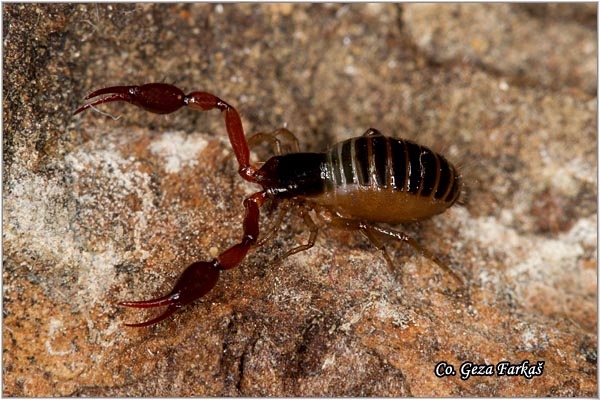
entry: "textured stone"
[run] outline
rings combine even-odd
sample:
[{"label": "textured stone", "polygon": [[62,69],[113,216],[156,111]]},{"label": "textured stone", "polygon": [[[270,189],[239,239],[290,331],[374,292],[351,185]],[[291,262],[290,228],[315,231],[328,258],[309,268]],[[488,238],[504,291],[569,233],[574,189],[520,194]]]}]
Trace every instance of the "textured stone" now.
[{"label": "textured stone", "polygon": [[[3,149],[3,391],[4,396],[597,396],[597,125],[596,6],[584,4],[541,5],[491,4],[350,4],[4,4]],[[127,104],[109,104],[73,117],[85,94],[102,86],[172,81],[186,91],[207,90],[238,107],[247,133],[287,127],[297,135],[304,150],[320,151],[333,142],[362,134],[369,127],[433,147],[461,166],[466,186],[464,203],[436,218],[403,228],[465,279],[463,288],[428,260],[401,243],[388,246],[398,268],[391,274],[379,252],[357,234],[323,227],[314,248],[276,263],[273,258],[308,238],[302,219],[292,212],[273,241],[255,250],[239,267],[222,274],[219,284],[204,298],[157,326],[133,330],[122,326],[155,314],[115,306],[122,299],[144,299],[167,292],[182,269],[192,261],[208,259],[241,237],[242,198],[258,189],[239,178],[219,112],[203,113],[186,110],[167,116],[150,115]],[[506,360],[513,364],[545,362],[541,377],[476,376],[461,381],[459,367],[466,362],[491,366]],[[453,365],[458,375],[436,379],[434,366],[443,361]],[[261,227],[268,228],[278,214],[265,211]],[[263,160],[269,149],[255,149]]]}]

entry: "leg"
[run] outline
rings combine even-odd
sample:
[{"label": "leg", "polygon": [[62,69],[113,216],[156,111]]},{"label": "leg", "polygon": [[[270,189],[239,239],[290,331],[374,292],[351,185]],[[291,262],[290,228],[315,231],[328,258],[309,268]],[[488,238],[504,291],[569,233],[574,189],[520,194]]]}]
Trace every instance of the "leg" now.
[{"label": "leg", "polygon": [[[251,148],[255,143],[264,142],[268,142],[274,147],[275,151],[274,150],[275,155],[279,155],[288,153],[299,152],[299,143],[297,139],[293,133],[285,128],[280,128],[270,133],[266,133],[260,132],[254,134],[248,138],[248,143]],[[289,143],[289,150],[285,153],[283,152],[281,142],[276,136],[284,136]]]},{"label": "leg", "polygon": [[418,242],[404,233],[395,230],[384,228],[377,226],[369,226],[369,230],[370,229],[377,233],[394,239],[402,241],[408,244],[424,256],[437,264],[441,268],[451,275],[456,281],[462,285],[464,285],[464,283],[460,277],[445,264],[436,256],[432,253],[418,244]]},{"label": "leg", "polygon": [[272,228],[266,233],[262,237],[255,245],[257,247],[264,245],[267,241],[271,239],[273,235],[277,232],[285,216],[289,210],[289,203],[285,203],[280,207],[278,215],[274,223]]},{"label": "leg", "polygon": [[266,196],[265,192],[259,192],[243,200],[246,211],[243,226],[244,233],[241,241],[220,254],[217,258],[207,262],[195,262],[185,269],[169,294],[155,299],[143,301],[126,301],[117,303],[122,306],[137,308],[151,308],[168,306],[164,313],[153,319],[140,323],[126,325],[132,327],[141,327],[153,325],[167,318],[183,306],[192,302],[206,294],[215,286],[221,270],[231,269],[238,265],[244,258],[251,247],[256,243],[259,233],[259,208],[264,203]]},{"label": "leg", "polygon": [[257,145],[262,142],[267,142],[275,149],[274,152],[276,156],[282,154],[281,147],[281,142],[274,135],[267,133],[262,132],[258,132],[249,137],[247,140],[249,147],[253,147]]},{"label": "leg", "polygon": [[323,218],[327,223],[340,229],[351,230],[356,230],[363,234],[370,242],[373,245],[382,252],[382,254],[386,261],[391,273],[395,269],[392,260],[383,244],[376,236],[371,226],[362,222],[338,216],[328,215]]},{"label": "leg", "polygon": [[373,128],[369,128],[370,129],[366,129],[368,130],[364,132],[362,136],[368,137],[369,136],[383,136],[380,131],[377,130]]},{"label": "leg", "polygon": [[364,229],[359,229],[375,247],[382,252],[382,254],[386,261],[390,272],[394,272],[394,267],[393,262],[390,256],[382,242],[377,238],[369,225],[365,225]]},{"label": "leg", "polygon": [[276,137],[279,136],[285,137],[286,139],[289,143],[289,149],[288,153],[290,153],[299,152],[300,150],[299,142],[295,135],[292,132],[285,128],[280,128],[272,132],[272,135]]},{"label": "leg", "polygon": [[343,229],[352,230],[357,230],[364,234],[369,239],[373,245],[383,252],[384,257],[392,269],[394,267],[390,257],[382,243],[374,236],[376,234],[402,241],[408,244],[420,253],[420,254],[434,262],[441,268],[447,272],[460,284],[464,285],[462,279],[453,271],[433,254],[418,244],[418,242],[404,233],[390,229],[372,225],[335,215],[329,215],[323,218],[330,224]]},{"label": "leg", "polygon": [[104,88],[93,92],[86,96],[86,100],[99,96],[106,95],[80,107],[73,114],[77,114],[93,106],[109,102],[126,101],[152,113],[167,114],[174,112],[184,106],[204,111],[214,109],[218,109],[225,113],[225,120],[226,128],[231,144],[239,165],[239,174],[245,179],[251,182],[255,182],[254,176],[256,169],[249,164],[249,149],[246,141],[240,116],[236,109],[214,95],[206,92],[193,92],[187,95],[180,89],[170,84],[158,83],[151,83],[139,86],[116,86]]},{"label": "leg", "polygon": [[284,259],[292,255],[309,249],[313,247],[318,233],[318,228],[306,210],[302,209],[300,213],[304,220],[305,224],[309,227],[310,235],[307,243],[293,248],[285,253],[281,258]]}]

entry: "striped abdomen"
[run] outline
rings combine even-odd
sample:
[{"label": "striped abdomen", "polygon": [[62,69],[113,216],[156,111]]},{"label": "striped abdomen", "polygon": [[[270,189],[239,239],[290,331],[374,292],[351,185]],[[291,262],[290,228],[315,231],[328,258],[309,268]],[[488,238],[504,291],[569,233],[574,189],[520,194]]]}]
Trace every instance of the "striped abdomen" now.
[{"label": "striped abdomen", "polygon": [[422,219],[442,212],[456,202],[460,193],[460,178],[455,167],[442,156],[425,147],[404,139],[397,139],[383,136],[378,131],[371,129],[363,136],[347,140],[334,145],[326,154],[327,177],[323,193],[314,199],[317,203],[330,207],[341,214],[366,221],[396,223]]}]

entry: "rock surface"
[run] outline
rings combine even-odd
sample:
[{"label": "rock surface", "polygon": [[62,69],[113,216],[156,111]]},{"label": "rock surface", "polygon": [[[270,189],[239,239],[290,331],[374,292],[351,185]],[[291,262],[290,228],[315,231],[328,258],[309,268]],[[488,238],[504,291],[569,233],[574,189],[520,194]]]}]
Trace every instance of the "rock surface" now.
[{"label": "rock surface", "polygon": [[[369,4],[336,5],[318,4],[118,4],[4,4],[3,167],[3,395],[8,396],[577,396],[597,396],[597,125],[596,5],[592,4]],[[247,134],[286,126],[297,135],[304,150],[320,151],[333,142],[362,134],[369,127],[433,147],[461,166],[466,186],[464,202],[439,217],[403,228],[452,267],[467,283],[461,287],[429,261],[402,244],[388,244],[398,269],[390,274],[381,255],[359,235],[322,226],[315,248],[274,263],[274,257],[308,238],[302,219],[291,214],[274,240],[250,254],[240,267],[223,274],[214,291],[167,321],[151,328],[129,329],[122,325],[154,314],[117,308],[120,299],[144,299],[167,292],[186,264],[211,257],[237,240],[241,234],[242,198],[257,189],[239,179],[220,115],[186,110],[167,116],[150,115],[127,104],[104,105],[75,117],[71,115],[87,93],[102,86],[170,81],[188,91],[206,89],[239,108]],[[542,376],[475,376],[462,380],[460,366],[525,362],[544,362]],[[456,375],[436,379],[434,369],[442,361],[454,366]],[[278,214],[265,212],[261,226],[268,227]],[[257,157],[265,158],[268,149],[256,149]]]}]

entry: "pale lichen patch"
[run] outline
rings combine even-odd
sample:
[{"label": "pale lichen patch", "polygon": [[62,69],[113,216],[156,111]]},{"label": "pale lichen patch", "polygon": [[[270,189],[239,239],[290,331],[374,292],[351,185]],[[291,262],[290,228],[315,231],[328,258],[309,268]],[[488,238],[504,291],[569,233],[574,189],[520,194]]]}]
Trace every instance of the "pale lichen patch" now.
[{"label": "pale lichen patch", "polygon": [[192,167],[197,165],[199,161],[198,153],[202,151],[208,144],[207,140],[198,135],[188,135],[183,132],[166,132],[161,134],[160,138],[154,141],[150,145],[150,149],[151,153],[164,159],[164,168],[167,173],[175,174],[185,167]]}]

